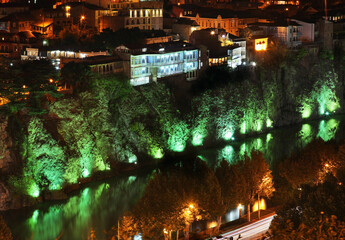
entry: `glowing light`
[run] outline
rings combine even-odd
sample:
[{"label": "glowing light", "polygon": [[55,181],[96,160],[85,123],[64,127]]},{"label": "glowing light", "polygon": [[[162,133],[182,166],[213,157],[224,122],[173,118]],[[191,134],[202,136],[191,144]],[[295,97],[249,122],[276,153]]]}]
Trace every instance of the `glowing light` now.
[{"label": "glowing light", "polygon": [[268,128],[273,127],[273,121],[272,121],[268,118],[266,121],[266,125]]},{"label": "glowing light", "polygon": [[217,221],[213,221],[208,224],[208,228],[213,228],[217,227]]},{"label": "glowing light", "polygon": [[268,38],[257,38],[259,39],[255,39],[255,50],[258,51],[266,51],[267,49]]},{"label": "glowing light", "polygon": [[199,131],[194,131],[192,142],[193,146],[201,146],[203,144],[203,140],[205,136],[204,134],[203,134]]},{"label": "glowing light", "polygon": [[243,209],[243,208],[242,204],[239,204],[237,208],[239,209]]},{"label": "glowing light", "polygon": [[156,159],[160,159],[164,156],[164,152],[163,149],[162,149],[158,147],[155,147],[151,149],[151,153],[154,158]]},{"label": "glowing light", "polygon": [[258,211],[258,210],[260,206],[260,210],[266,210],[266,203],[264,199],[263,198],[260,200],[260,204],[258,204],[258,201],[255,201],[255,202],[252,209],[253,212]]},{"label": "glowing light", "polygon": [[215,35],[215,31],[211,31],[210,33],[211,35]]},{"label": "glowing light", "polygon": [[128,162],[131,163],[136,163],[137,162],[137,158],[136,155],[132,154],[134,155],[132,155],[128,158]]},{"label": "glowing light", "polygon": [[241,124],[240,131],[243,135],[244,134],[246,133],[246,122],[244,122]]},{"label": "glowing light", "polygon": [[223,132],[222,137],[224,140],[228,140],[232,139],[233,135],[233,130],[228,128],[227,130],[226,128]]},{"label": "glowing light", "polygon": [[257,125],[256,129],[257,131],[261,131],[262,129],[262,121],[260,120],[257,121]]},{"label": "glowing light", "polygon": [[40,190],[37,184],[36,183],[32,183],[28,188],[28,194],[31,196],[36,198],[37,197],[40,195]]},{"label": "glowing light", "polygon": [[266,136],[266,143],[269,143],[271,139],[273,139],[271,132],[270,134],[269,132]]},{"label": "glowing light", "polygon": [[84,177],[88,177],[90,174],[89,170],[86,168],[85,167],[82,173],[83,178]]}]

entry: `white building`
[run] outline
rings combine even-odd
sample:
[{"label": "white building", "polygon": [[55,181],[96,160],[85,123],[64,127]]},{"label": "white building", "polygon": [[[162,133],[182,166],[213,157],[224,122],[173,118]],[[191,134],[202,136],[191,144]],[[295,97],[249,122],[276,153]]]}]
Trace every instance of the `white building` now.
[{"label": "white building", "polygon": [[126,61],[128,61],[128,67],[124,67],[130,79],[130,83],[134,86],[142,85],[154,81],[156,81],[162,78],[175,75],[184,75],[187,80],[193,80],[197,78],[199,70],[201,67],[200,54],[201,56],[200,50],[186,43],[178,42],[171,42],[167,43],[146,45],[146,46],[139,48],[130,48],[122,45],[114,50]]},{"label": "white building", "polygon": [[61,58],[83,58],[97,56],[104,56],[108,55],[108,51],[92,52],[73,51],[59,50],[41,50],[38,48],[26,48],[26,49],[21,56],[21,60],[32,60],[47,59],[51,60],[52,64],[54,65],[56,69],[60,69]]}]

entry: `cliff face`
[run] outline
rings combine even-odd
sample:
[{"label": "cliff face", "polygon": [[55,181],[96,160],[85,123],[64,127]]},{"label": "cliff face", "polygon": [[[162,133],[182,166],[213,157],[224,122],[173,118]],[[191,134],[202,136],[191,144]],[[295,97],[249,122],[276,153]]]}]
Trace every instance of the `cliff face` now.
[{"label": "cliff face", "polygon": [[[14,192],[36,198],[42,195],[42,191],[61,190],[68,184],[77,183],[82,178],[88,177],[97,171],[107,171],[129,163],[146,164],[145,160],[159,159],[169,152],[181,152],[193,146],[213,146],[219,141],[230,141],[266,131],[272,127],[284,126],[334,113],[342,113],[344,109],[343,97],[344,89],[335,67],[330,61],[309,61],[311,65],[284,64],[274,69],[266,69],[258,67],[250,70],[250,74],[242,79],[222,79],[223,83],[213,87],[202,87],[205,83],[200,80],[200,90],[194,95],[188,91],[178,90],[178,94],[172,94],[173,90],[162,83],[143,86],[135,89],[116,78],[95,79],[92,86],[86,91],[49,102],[45,106],[46,114],[31,116],[23,115],[11,118],[0,116],[0,190],[1,198],[0,209],[26,204],[28,201],[13,200]],[[206,77],[207,84],[214,85],[217,77],[222,78],[222,73],[214,76],[210,71]],[[185,103],[186,109],[179,108],[177,102]]]},{"label": "cliff face", "polygon": [[7,132],[8,118],[0,115],[0,171],[1,175],[5,175],[8,171],[10,167],[12,159],[11,156],[10,148],[12,147],[12,142]]}]

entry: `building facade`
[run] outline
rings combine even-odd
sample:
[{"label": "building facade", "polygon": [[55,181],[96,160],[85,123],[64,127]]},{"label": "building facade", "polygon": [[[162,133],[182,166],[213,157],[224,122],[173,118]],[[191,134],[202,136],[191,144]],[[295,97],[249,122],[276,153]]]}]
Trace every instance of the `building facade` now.
[{"label": "building facade", "polygon": [[128,67],[124,69],[127,70],[127,75],[129,76],[131,85],[136,86],[146,84],[167,77],[175,75],[185,75],[186,80],[193,80],[197,78],[199,70],[201,67],[201,63],[200,58],[201,54],[200,50],[186,43],[176,42],[169,42],[171,43],[166,43],[147,45],[139,49],[132,48],[131,49],[123,45],[118,47],[116,50],[124,59],[128,61]]}]

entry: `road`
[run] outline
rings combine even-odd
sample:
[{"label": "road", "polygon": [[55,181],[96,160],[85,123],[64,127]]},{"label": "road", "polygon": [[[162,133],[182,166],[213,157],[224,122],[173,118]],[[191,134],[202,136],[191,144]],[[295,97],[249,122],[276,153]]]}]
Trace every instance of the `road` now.
[{"label": "road", "polygon": [[252,223],[247,225],[228,232],[226,233],[220,234],[225,237],[230,237],[232,236],[234,240],[238,239],[239,234],[241,234],[241,240],[248,240],[261,239],[262,234],[266,233],[268,230],[271,223],[271,222],[275,216],[275,214],[270,215],[272,216],[265,217],[265,218]]}]

